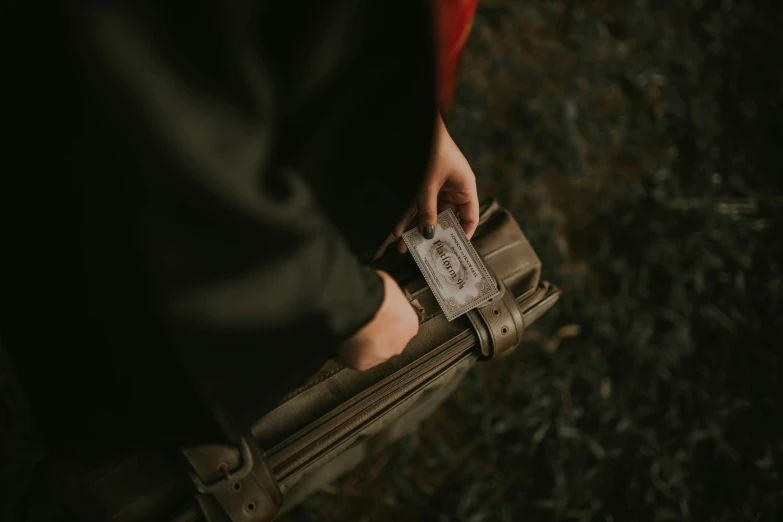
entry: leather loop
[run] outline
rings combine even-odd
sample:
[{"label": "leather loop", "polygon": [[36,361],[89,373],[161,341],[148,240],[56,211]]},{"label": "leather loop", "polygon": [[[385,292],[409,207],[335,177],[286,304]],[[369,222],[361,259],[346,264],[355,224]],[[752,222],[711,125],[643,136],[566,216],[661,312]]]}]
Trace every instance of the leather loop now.
[{"label": "leather loop", "polygon": [[277,483],[267,466],[263,454],[251,438],[243,438],[239,443],[240,451],[226,446],[213,445],[190,448],[183,451],[193,470],[192,478],[196,488],[202,496],[209,496],[208,500],[214,499],[221,507],[231,522],[267,522],[273,520],[279,511],[282,500]]},{"label": "leather loop", "polygon": [[426,315],[426,311],[418,299],[414,299],[407,288],[403,288],[403,291],[406,297],[416,312],[420,324],[424,322]]},{"label": "leather loop", "polygon": [[520,344],[525,327],[525,320],[513,295],[507,291],[503,282],[489,269],[498,286],[500,294],[481,306],[467,313],[468,317],[476,332],[478,339],[478,345],[482,359],[488,360],[505,355]]},{"label": "leather loop", "polygon": [[488,360],[492,358],[494,353],[494,348],[491,339],[489,331],[485,326],[481,317],[476,310],[471,310],[466,315],[471,323],[475,332],[477,335],[477,345],[482,360]]}]

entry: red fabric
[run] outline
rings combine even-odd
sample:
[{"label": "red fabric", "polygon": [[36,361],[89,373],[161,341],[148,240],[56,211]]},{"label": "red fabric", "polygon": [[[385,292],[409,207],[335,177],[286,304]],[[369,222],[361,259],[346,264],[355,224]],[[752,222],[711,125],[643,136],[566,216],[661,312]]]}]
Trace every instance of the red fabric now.
[{"label": "red fabric", "polygon": [[435,14],[437,26],[437,45],[438,71],[437,96],[439,108],[444,111],[449,108],[452,100],[457,62],[469,34],[474,18],[478,0],[435,0]]}]

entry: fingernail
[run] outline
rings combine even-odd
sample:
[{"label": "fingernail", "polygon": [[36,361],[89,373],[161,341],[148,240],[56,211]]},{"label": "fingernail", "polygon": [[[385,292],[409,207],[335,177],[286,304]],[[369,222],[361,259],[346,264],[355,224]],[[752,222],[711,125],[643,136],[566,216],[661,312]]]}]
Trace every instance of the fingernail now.
[{"label": "fingernail", "polygon": [[423,235],[425,239],[432,239],[434,236],[434,226],[430,225],[428,225],[423,227]]}]

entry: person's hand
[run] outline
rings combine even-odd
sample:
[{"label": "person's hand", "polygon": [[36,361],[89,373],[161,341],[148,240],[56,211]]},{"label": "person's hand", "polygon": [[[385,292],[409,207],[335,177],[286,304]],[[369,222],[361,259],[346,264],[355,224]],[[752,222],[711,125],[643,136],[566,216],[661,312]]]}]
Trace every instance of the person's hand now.
[{"label": "person's hand", "polygon": [[378,270],[377,272],[384,282],[384,299],[373,319],[343,344],[340,350],[338,358],[342,364],[359,371],[366,370],[386,361],[390,358],[403,352],[408,343],[416,334],[419,328],[418,317],[414,309],[395,280],[385,272]]},{"label": "person's hand", "polygon": [[[394,236],[399,238],[418,211],[418,224],[424,237],[430,240],[433,236],[438,213],[452,207],[458,215],[466,236],[470,239],[477,228],[479,216],[479,204],[475,176],[468,162],[448,133],[439,114],[437,116],[435,140],[433,151],[432,163],[418,191],[416,200],[406,212],[393,231]],[[404,241],[399,241],[398,249],[402,254],[407,250]]]}]

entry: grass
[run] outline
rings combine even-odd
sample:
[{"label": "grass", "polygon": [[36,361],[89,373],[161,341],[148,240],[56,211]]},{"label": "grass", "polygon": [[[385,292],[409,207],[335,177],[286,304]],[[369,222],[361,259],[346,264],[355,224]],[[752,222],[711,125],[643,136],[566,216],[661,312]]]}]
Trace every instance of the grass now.
[{"label": "grass", "polygon": [[288,520],[430,520],[499,521],[600,520],[703,521],[774,520],[783,509],[783,431],[780,426],[783,312],[781,204],[783,177],[783,53],[781,8],[773,3],[731,1],[662,3],[591,1],[573,2],[484,0],[481,4],[464,59],[456,106],[446,122],[478,175],[482,195],[495,194],[516,214],[544,262],[546,276],[566,289],[562,301],[510,359],[476,368],[458,392],[414,436],[392,447],[292,513]]}]

